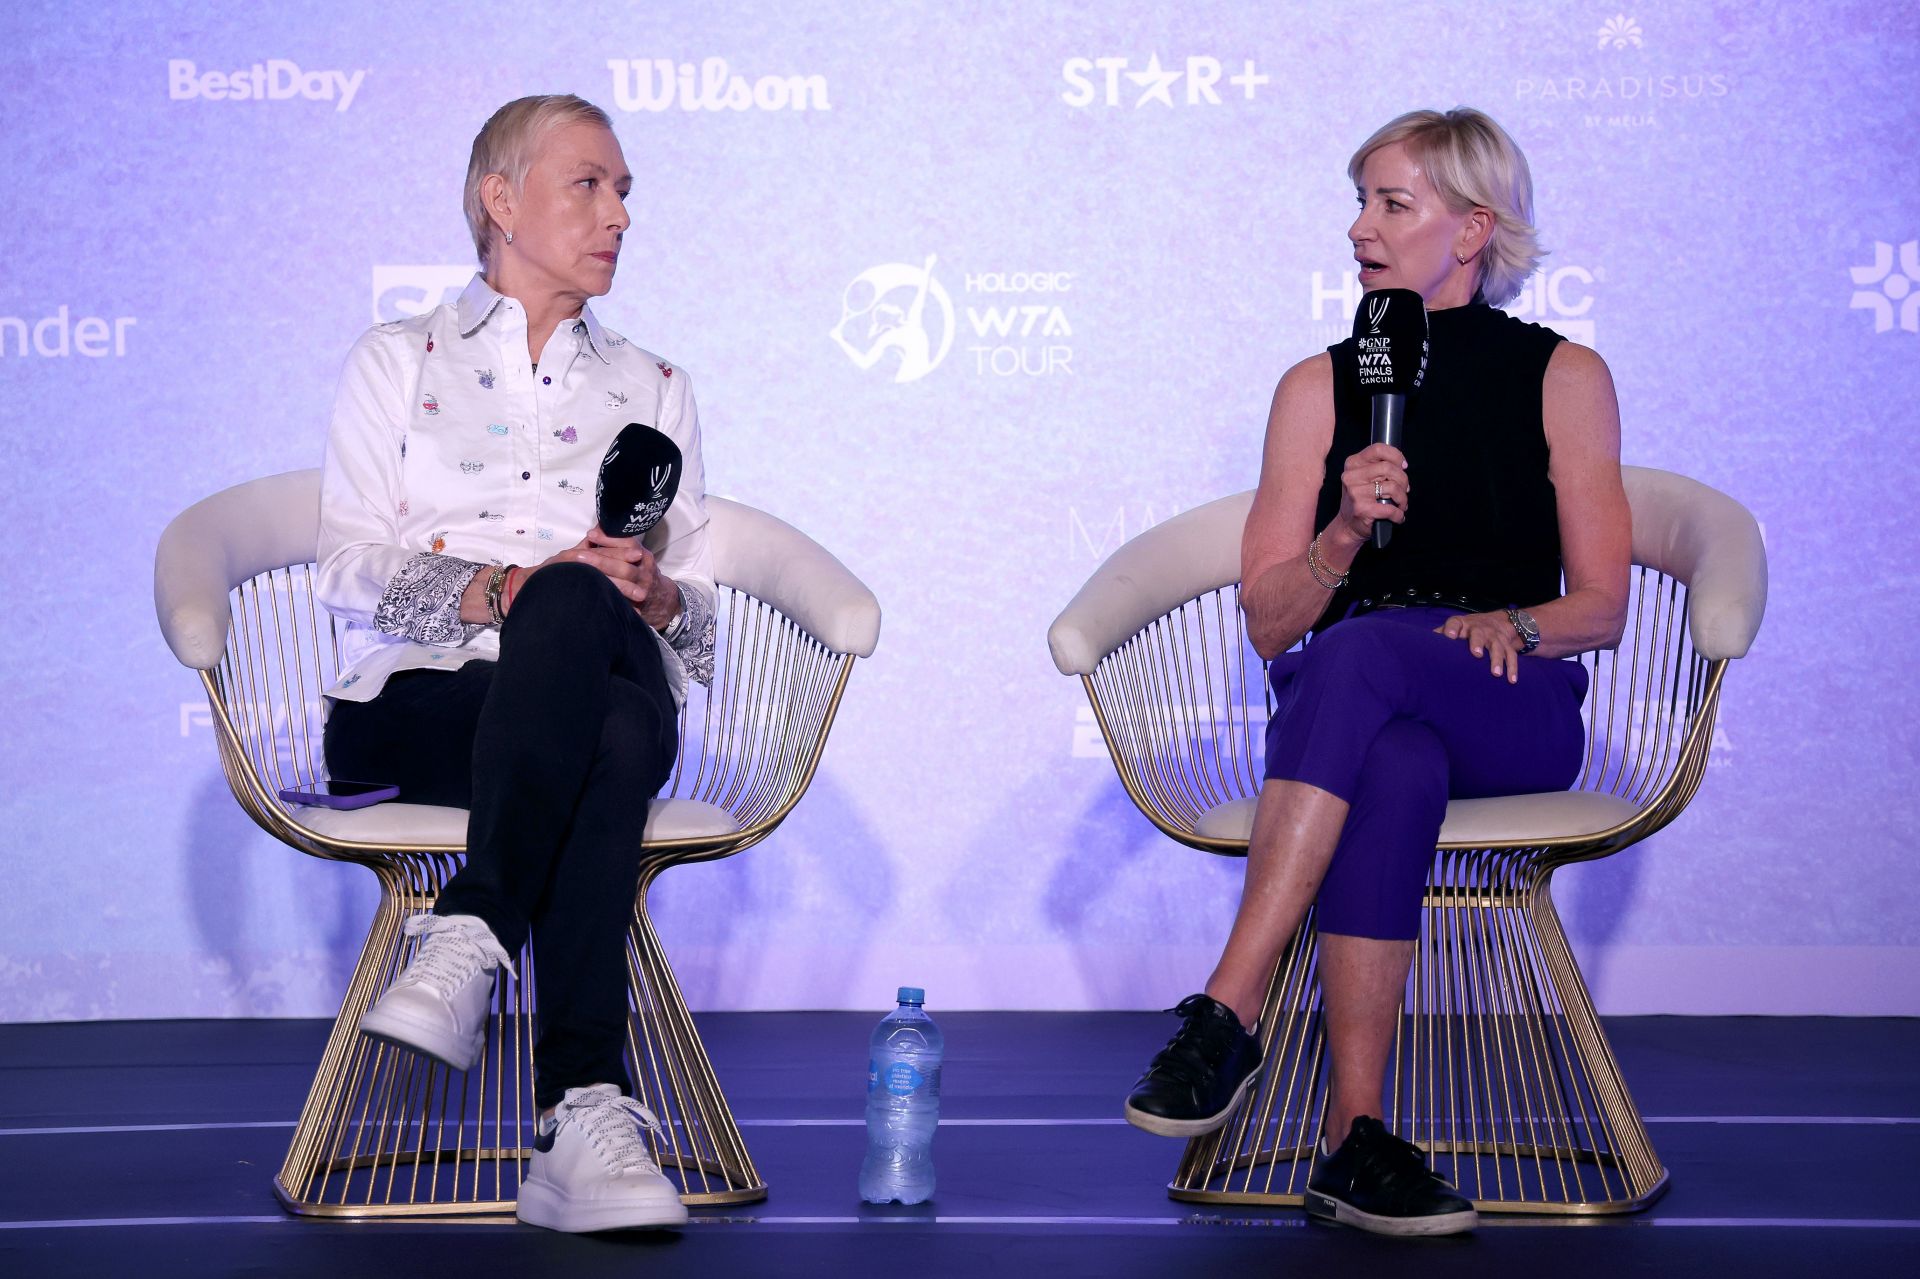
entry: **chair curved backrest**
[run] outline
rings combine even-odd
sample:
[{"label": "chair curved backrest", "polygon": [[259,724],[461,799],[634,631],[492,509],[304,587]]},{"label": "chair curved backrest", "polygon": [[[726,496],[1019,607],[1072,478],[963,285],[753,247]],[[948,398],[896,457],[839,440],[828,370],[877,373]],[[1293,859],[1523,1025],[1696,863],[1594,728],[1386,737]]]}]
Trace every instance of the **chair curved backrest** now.
[{"label": "chair curved backrest", "polygon": [[[325,775],[320,739],[325,711],[321,694],[341,669],[337,626],[312,594],[319,518],[319,472],[305,469],[239,484],[195,504],[168,525],[155,552],[155,603],[161,628],[175,657],[202,676],[227,778],[244,809],[269,832],[314,855],[367,861],[377,850],[307,829],[276,792]],[[652,841],[648,847],[722,856],[763,839],[800,798],[811,780],[854,658],[871,655],[877,643],[881,611],[872,593],[834,557],[793,526],[739,502],[707,498],[718,592],[716,674],[710,691],[694,685],[682,713],[682,746],[665,796],[697,799],[727,811],[737,827],[721,842],[703,836]],[[420,851],[457,852],[459,846],[435,844]]]},{"label": "chair curved backrest", "polygon": [[[1049,629],[1049,646],[1059,671],[1082,678],[1121,780],[1138,806],[1164,833],[1188,845],[1224,853],[1243,853],[1246,839],[1203,830],[1202,819],[1222,806],[1256,796],[1262,776],[1263,725],[1272,708],[1262,663],[1247,641],[1239,606],[1240,541],[1253,493],[1220,498],[1156,525],[1120,547],[1094,573]],[[1637,819],[1632,838],[1642,837],[1677,814],[1698,787],[1711,743],[1713,713],[1725,664],[1747,653],[1764,614],[1767,563],[1758,525],[1738,502],[1694,480],[1647,467],[1622,468],[1633,521],[1633,579],[1627,626],[1619,648],[1582,656],[1590,672],[1588,755],[1577,790],[1624,799]]]}]

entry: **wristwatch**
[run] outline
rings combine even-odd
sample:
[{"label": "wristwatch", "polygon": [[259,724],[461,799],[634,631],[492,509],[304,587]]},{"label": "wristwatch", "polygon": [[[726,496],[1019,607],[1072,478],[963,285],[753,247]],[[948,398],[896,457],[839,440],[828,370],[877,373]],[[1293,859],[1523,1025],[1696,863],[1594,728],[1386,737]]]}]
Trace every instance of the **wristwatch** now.
[{"label": "wristwatch", "polygon": [[673,619],[659,631],[663,639],[671,644],[678,640],[687,626],[688,615],[685,592],[679,588],[677,581],[675,586],[680,598],[680,605]]},{"label": "wristwatch", "polygon": [[1540,645],[1540,633],[1536,623],[1528,612],[1510,604],[1505,610],[1510,621],[1522,641],[1521,655],[1532,653]]}]

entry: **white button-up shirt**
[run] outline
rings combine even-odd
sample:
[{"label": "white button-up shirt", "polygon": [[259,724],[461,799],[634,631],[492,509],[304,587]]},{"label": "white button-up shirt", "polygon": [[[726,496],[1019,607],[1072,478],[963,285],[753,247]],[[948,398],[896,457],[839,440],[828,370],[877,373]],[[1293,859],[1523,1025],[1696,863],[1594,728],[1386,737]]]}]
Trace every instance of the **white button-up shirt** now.
[{"label": "white button-up shirt", "polygon": [[668,435],[681,450],[684,469],[675,499],[643,541],[681,592],[682,617],[659,642],[675,702],[683,701],[688,676],[711,682],[715,588],[706,523],[703,465],[696,408],[686,373],[601,326],[589,308],[557,327],[533,368],[524,309],[476,276],[455,304],[370,329],[352,347],[338,387],[323,471],[316,593],[323,605],[345,623],[342,673],[326,696],[369,701],[396,670],[457,667],[499,653],[498,628],[459,622],[459,597],[475,574],[490,564],[535,565],[582,538],[596,523],[597,468],[618,431],[629,422],[647,423]]}]

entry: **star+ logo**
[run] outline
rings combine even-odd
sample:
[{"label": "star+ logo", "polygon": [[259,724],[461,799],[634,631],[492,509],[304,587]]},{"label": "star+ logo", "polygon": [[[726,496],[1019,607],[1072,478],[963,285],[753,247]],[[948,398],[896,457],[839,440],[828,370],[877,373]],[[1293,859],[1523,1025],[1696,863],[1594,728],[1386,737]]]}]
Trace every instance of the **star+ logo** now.
[{"label": "star+ logo", "polygon": [[[1154,102],[1162,107],[1222,105],[1225,95],[1237,89],[1245,101],[1253,100],[1259,87],[1270,83],[1272,77],[1258,72],[1252,59],[1243,59],[1241,69],[1230,76],[1220,58],[1195,54],[1166,67],[1155,51],[1140,70],[1130,70],[1131,62],[1127,57],[1070,58],[1063,64],[1062,75],[1067,87],[1060,96],[1065,105],[1079,109],[1091,106],[1120,107],[1130,98],[1133,110]],[[1180,93],[1174,91],[1184,81]]]}]

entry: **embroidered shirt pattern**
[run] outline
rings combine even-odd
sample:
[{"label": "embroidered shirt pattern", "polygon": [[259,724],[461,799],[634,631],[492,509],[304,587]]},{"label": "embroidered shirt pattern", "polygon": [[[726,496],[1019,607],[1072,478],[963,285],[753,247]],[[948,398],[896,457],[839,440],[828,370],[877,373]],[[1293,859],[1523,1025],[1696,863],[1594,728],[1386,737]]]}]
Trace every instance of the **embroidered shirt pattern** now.
[{"label": "embroidered shirt pattern", "polygon": [[590,305],[531,354],[525,311],[476,276],[458,301],[366,331],[350,353],[337,392],[323,473],[317,590],[319,601],[344,623],[341,678],[326,694],[344,700],[371,700],[395,671],[426,667],[448,669],[499,654],[499,629],[458,623],[458,599],[473,573],[456,565],[537,564],[590,530],[597,516],[591,494],[600,459],[622,426],[635,418],[657,424],[680,447],[686,466],[677,496],[645,541],[682,593],[686,624],[675,629],[675,643],[658,637],[672,693],[681,699],[689,678],[711,679],[714,582],[697,411],[684,369],[664,378],[660,358],[601,327]]},{"label": "embroidered shirt pattern", "polygon": [[388,582],[374,613],[373,624],[381,633],[428,645],[460,645],[482,628],[459,620],[460,600],[472,578],[487,566],[451,556],[425,552],[408,559]]},{"label": "embroidered shirt pattern", "polygon": [[717,637],[713,605],[709,596],[678,583],[683,619],[668,643],[680,657],[690,679],[710,689],[714,672]]}]

